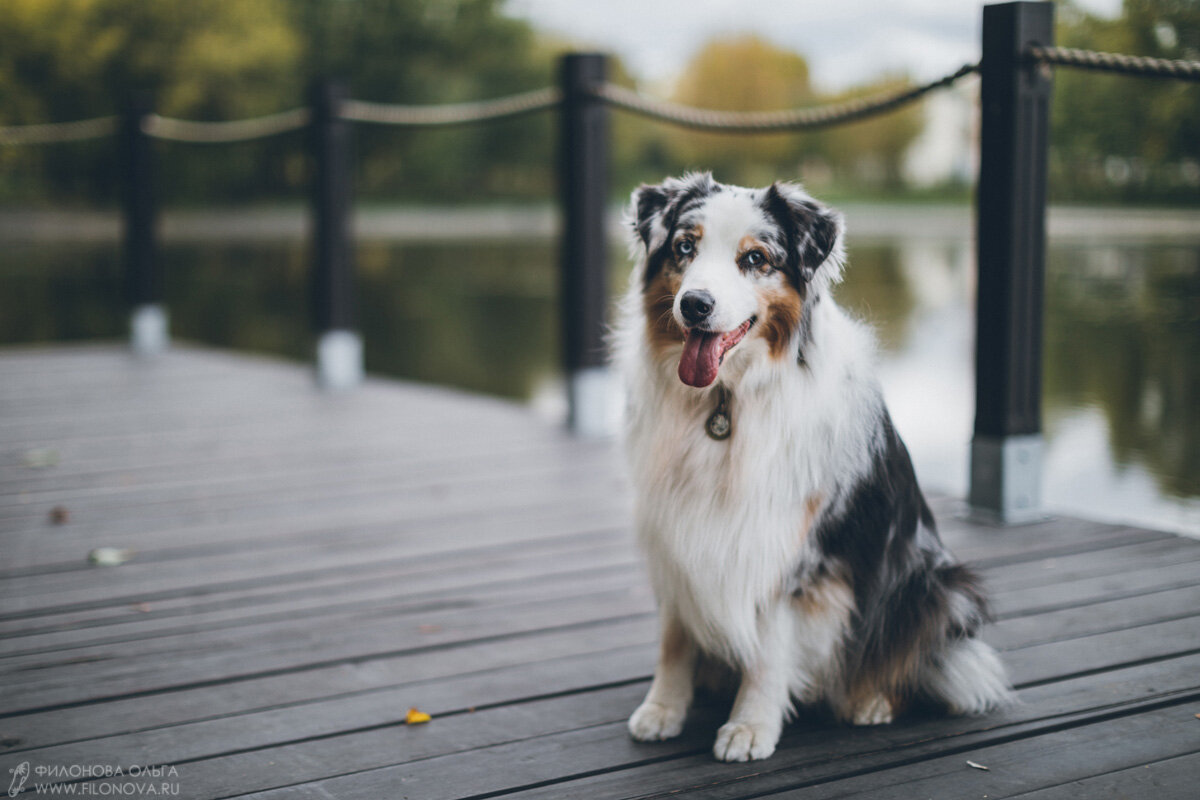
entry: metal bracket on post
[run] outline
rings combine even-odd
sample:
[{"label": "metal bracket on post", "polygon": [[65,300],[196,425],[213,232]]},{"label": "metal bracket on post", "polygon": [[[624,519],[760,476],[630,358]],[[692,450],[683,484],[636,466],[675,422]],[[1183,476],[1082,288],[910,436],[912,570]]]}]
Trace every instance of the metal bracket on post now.
[{"label": "metal bracket on post", "polygon": [[969,502],[975,515],[1010,525],[1041,519],[1041,389],[1045,238],[1046,174],[1051,87],[1050,73],[1028,58],[1030,45],[1053,46],[1053,4],[1049,2],[1015,2],[984,7],[981,71],[981,158],[976,207],[977,247],[976,416],[971,450]]},{"label": "metal bracket on post", "polygon": [[363,377],[362,339],[355,330],[355,283],[353,253],[349,226],[352,201],[352,181],[349,124],[339,116],[340,107],[346,96],[345,86],[330,80],[319,80],[312,85],[310,97],[312,106],[311,143],[313,158],[312,211],[313,215],[313,261],[311,291],[314,328],[317,333],[316,372],[318,383],[326,389],[346,389],[359,384]]},{"label": "metal bracket on post", "polygon": [[157,218],[154,188],[153,142],[142,128],[143,119],[154,110],[149,96],[136,95],[127,102],[122,116],[119,140],[119,158],[123,181],[123,231],[126,295],[130,308],[130,345],[137,355],[152,355],[163,352],[169,345],[168,315],[162,300],[162,276],[157,251]]},{"label": "metal bracket on post", "polygon": [[608,192],[608,109],[592,91],[607,80],[607,56],[600,54],[567,54],[561,62],[562,105],[560,139],[560,178],[564,219],[561,261],[561,310],[568,406],[568,424],[573,433],[588,436],[612,434],[614,426],[610,399],[611,378],[607,364],[605,338],[608,274],[606,215]]}]

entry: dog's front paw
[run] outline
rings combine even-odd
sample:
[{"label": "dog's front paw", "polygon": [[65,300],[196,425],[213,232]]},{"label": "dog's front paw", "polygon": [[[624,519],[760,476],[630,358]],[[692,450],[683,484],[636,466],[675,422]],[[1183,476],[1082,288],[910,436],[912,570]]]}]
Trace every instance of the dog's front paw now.
[{"label": "dog's front paw", "polygon": [[681,734],[686,713],[686,707],[674,707],[648,701],[638,707],[629,719],[628,728],[634,739],[641,741],[652,741],[669,739]]},{"label": "dog's front paw", "polygon": [[719,729],[714,748],[714,754],[717,759],[724,761],[743,761],[764,759],[773,754],[781,732],[778,726],[730,721]]}]

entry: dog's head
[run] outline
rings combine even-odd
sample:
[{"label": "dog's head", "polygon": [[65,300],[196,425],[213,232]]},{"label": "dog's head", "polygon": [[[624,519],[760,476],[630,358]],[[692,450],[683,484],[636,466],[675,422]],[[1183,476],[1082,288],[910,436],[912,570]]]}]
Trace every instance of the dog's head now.
[{"label": "dog's head", "polygon": [[713,383],[728,352],[762,340],[772,358],[796,358],[809,306],[840,276],[842,223],[840,214],[817,203],[797,185],[777,183],[762,190],[723,185],[704,172],[641,187],[633,192],[631,214],[637,237],[645,252],[641,275],[645,314],[651,343],[664,357],[682,344],[678,368],[679,378],[688,385],[701,388]]}]

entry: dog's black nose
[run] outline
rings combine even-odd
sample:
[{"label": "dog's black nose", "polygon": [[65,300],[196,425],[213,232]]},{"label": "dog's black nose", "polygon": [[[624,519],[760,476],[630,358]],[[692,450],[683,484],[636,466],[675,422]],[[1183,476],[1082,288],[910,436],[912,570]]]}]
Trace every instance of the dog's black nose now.
[{"label": "dog's black nose", "polygon": [[683,295],[680,301],[680,310],[685,321],[690,325],[696,325],[704,321],[712,312],[715,300],[711,294],[705,291],[689,291]]}]

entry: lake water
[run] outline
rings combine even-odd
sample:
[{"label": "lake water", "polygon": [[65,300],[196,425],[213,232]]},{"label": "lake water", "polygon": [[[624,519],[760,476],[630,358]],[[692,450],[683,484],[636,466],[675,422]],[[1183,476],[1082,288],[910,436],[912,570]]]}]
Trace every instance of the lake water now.
[{"label": "lake water", "polygon": [[[1090,517],[1132,521],[1200,536],[1200,213],[1061,210],[1051,215],[1047,271],[1044,409],[1047,444],[1044,496],[1048,508]],[[564,412],[558,361],[556,251],[549,212],[445,221],[447,214],[396,213],[383,209],[360,215],[360,313],[368,371],[490,393],[531,403],[538,412],[555,418]],[[849,263],[838,300],[876,325],[881,343],[881,375],[890,406],[925,486],[962,496],[966,489],[966,464],[973,417],[973,259],[969,209],[849,207]],[[313,343],[306,321],[306,249],[300,212],[259,212],[168,220],[163,251],[173,334],[180,339],[307,360]],[[24,217],[10,214],[0,219],[0,344],[121,337],[125,326],[115,220],[103,215]],[[613,293],[622,287],[628,270],[622,243],[613,243]]]}]

